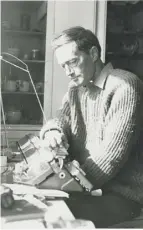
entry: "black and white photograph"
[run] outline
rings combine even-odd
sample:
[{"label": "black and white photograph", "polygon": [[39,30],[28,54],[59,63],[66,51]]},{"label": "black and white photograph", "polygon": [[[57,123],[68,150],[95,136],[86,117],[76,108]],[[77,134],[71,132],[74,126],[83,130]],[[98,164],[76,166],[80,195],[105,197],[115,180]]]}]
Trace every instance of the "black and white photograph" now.
[{"label": "black and white photograph", "polygon": [[1,44],[0,49],[1,83],[0,97],[1,109],[0,172],[1,176],[0,192],[1,200],[1,229],[105,229],[128,228],[143,229],[143,0],[126,0],[122,1],[110,0],[50,0],[44,1],[14,0],[0,0]]}]

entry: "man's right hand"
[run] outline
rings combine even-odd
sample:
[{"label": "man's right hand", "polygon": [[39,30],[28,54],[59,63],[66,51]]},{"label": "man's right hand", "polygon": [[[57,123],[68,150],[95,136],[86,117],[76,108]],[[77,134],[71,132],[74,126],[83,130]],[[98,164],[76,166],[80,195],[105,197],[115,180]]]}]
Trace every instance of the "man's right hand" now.
[{"label": "man's right hand", "polygon": [[62,133],[57,130],[52,130],[50,131],[49,131],[45,133],[45,137],[44,140],[41,141],[42,147],[48,148],[49,150],[53,150],[57,149],[61,147],[63,147],[67,149],[68,147],[68,143],[66,138],[64,134],[65,133]]}]

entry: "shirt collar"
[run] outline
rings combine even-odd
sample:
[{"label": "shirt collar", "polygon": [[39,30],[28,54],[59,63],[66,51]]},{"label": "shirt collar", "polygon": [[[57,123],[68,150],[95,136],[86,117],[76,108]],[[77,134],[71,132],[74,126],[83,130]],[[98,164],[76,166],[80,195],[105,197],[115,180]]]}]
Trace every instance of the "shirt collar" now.
[{"label": "shirt collar", "polygon": [[110,72],[113,68],[112,64],[111,63],[107,63],[109,64],[105,65],[101,72],[99,76],[96,77],[94,81],[94,85],[95,85],[100,88],[103,89],[104,89],[106,81],[107,78],[110,73]]}]

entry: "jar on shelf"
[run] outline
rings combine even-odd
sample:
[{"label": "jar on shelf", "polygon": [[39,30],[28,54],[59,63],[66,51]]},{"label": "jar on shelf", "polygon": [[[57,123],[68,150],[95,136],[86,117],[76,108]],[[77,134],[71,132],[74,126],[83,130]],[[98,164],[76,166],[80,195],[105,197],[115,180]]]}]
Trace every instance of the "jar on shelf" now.
[{"label": "jar on shelf", "polygon": [[20,28],[23,30],[29,30],[30,28],[30,15],[28,14],[22,14],[20,20]]},{"label": "jar on shelf", "polygon": [[31,53],[31,58],[32,60],[36,60],[40,59],[40,50],[38,49],[33,49]]}]

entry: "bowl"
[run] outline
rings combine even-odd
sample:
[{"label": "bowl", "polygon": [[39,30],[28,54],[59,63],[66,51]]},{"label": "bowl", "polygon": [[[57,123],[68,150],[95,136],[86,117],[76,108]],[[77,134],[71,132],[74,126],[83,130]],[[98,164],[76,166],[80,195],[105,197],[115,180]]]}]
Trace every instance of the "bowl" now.
[{"label": "bowl", "polygon": [[8,80],[5,84],[4,86],[4,90],[7,91],[13,92],[16,91],[16,81],[12,80]]},{"label": "bowl", "polygon": [[20,49],[16,48],[8,48],[8,53],[17,57],[18,57],[20,53]]},{"label": "bowl", "polygon": [[19,123],[19,122],[21,118],[21,111],[17,110],[15,111],[8,111],[6,115],[8,116],[6,116],[8,123],[15,124]]}]

